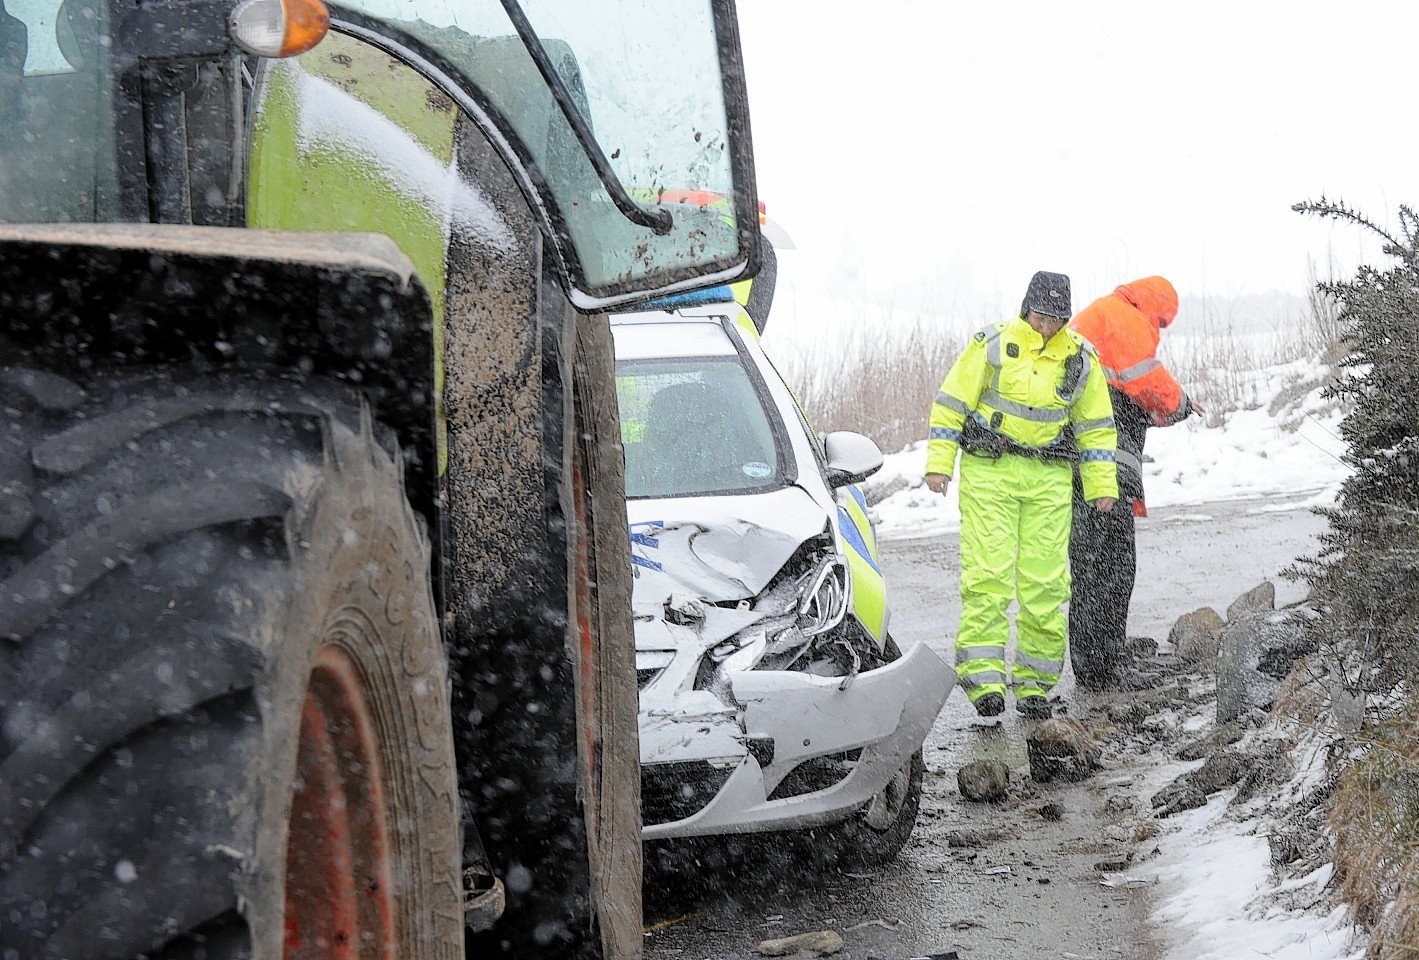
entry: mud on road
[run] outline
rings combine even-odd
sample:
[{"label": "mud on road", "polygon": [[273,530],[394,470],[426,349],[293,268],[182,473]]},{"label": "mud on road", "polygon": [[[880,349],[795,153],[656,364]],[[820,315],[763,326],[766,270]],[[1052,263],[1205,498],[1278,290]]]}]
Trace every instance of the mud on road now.
[{"label": "mud on road", "polygon": [[[953,691],[925,744],[927,770],[920,818],[912,839],[896,862],[884,869],[845,874],[813,866],[811,851],[750,842],[648,851],[645,957],[719,960],[758,957],[760,941],[833,929],[845,942],[837,957],[895,960],[918,957],[961,958],[1073,957],[1160,960],[1166,955],[1166,932],[1149,925],[1154,892],[1149,864],[1164,839],[1165,824],[1153,818],[1148,799],[1157,786],[1156,767],[1172,756],[1167,744],[1147,744],[1110,722],[1110,708],[1131,695],[1087,694],[1075,689],[1069,672],[1055,692],[1057,714],[1077,718],[1101,740],[1104,768],[1082,783],[1032,783],[1024,743],[1030,724],[1012,712],[989,721],[977,718],[959,690]],[[1265,579],[1276,584],[1277,606],[1303,598],[1303,587],[1278,575],[1296,556],[1313,551],[1324,521],[1294,502],[1249,501],[1162,510],[1138,523],[1139,577],[1129,633],[1164,640],[1177,617],[1205,605],[1223,613],[1236,596]],[[925,642],[947,658],[959,615],[957,541],[953,535],[883,543],[881,551],[893,608],[892,632],[902,644]],[[971,759],[1002,758],[1011,769],[1009,799],[999,803],[968,803],[957,790],[956,771]],[[1189,685],[1172,680],[1155,698],[1182,697]]]}]

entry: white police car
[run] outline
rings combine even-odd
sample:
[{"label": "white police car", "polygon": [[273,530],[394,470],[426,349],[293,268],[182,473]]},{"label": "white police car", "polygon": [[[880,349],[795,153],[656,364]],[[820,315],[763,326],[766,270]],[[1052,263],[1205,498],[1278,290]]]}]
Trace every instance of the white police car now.
[{"label": "white police car", "polygon": [[847,859],[864,863],[889,861],[907,840],[917,815],[923,768],[919,749],[955,679],[951,670],[923,644],[899,652],[888,633],[889,615],[874,534],[858,483],[881,466],[882,454],[868,437],[843,431],[818,437],[766,355],[744,310],[727,293],[719,303],[612,317],[635,580],[633,593],[640,713],[644,839],[808,829]]}]

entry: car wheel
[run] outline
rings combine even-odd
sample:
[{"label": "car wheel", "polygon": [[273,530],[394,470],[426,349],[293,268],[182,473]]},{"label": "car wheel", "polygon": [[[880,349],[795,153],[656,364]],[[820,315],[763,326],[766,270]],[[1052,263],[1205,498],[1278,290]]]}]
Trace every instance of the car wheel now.
[{"label": "car wheel", "polygon": [[918,749],[908,760],[888,784],[851,818],[831,828],[836,834],[830,838],[830,846],[839,864],[850,867],[870,867],[888,863],[895,859],[907,842],[915,825],[919,811],[924,773],[923,754]]},{"label": "car wheel", "polygon": [[[914,827],[919,811],[924,773],[923,752],[918,748],[887,784],[850,818],[841,822],[805,831],[812,859],[823,865],[842,868],[869,867],[892,862],[906,844]],[[892,662],[901,657],[900,649],[889,634],[885,639],[882,652],[883,662]]]},{"label": "car wheel", "polygon": [[866,827],[880,832],[888,832],[899,820],[903,811],[911,796],[913,764],[910,760],[879,793],[865,807],[861,815]]}]

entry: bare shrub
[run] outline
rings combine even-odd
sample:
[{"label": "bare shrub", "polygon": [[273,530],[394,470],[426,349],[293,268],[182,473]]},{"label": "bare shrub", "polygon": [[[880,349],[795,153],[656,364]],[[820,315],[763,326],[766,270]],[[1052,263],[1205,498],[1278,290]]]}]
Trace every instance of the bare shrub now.
[{"label": "bare shrub", "polygon": [[960,354],[968,335],[932,327],[923,321],[908,325],[860,325],[844,340],[817,344],[813,348],[777,360],[788,382],[793,385],[807,414],[819,431],[854,430],[870,436],[883,450],[893,452],[926,437],[930,406],[949,367]]},{"label": "bare shrub", "polygon": [[1327,732],[1325,725],[1333,707],[1331,694],[1328,688],[1329,674],[1321,657],[1314,654],[1302,658],[1282,681],[1280,689],[1271,710],[1273,716],[1296,729],[1308,732]]},{"label": "bare shrub", "polygon": [[[867,434],[885,451],[893,452],[926,438],[930,406],[949,367],[959,355],[972,331],[919,321],[895,325],[889,314],[882,323],[864,317],[851,334],[776,357],[779,365],[818,430],[850,429]],[[1241,333],[1226,318],[1206,316],[1193,320],[1188,335],[1162,338],[1160,356],[1189,393],[1207,406],[1209,423],[1216,426],[1228,411],[1260,407],[1263,383],[1257,372],[1274,365],[1324,354],[1338,337],[1340,326],[1332,299],[1315,291],[1305,316],[1276,318],[1275,329],[1289,332],[1262,335]],[[1334,376],[1324,362],[1310,376],[1299,378],[1295,389],[1303,395]]]},{"label": "bare shrub", "polygon": [[[1345,352],[1342,342],[1342,325],[1335,299],[1321,290],[1312,288],[1305,309],[1296,314],[1272,316],[1269,333],[1240,332],[1244,325],[1211,311],[1190,320],[1187,334],[1162,337],[1159,354],[1188,392],[1207,407],[1207,425],[1220,426],[1228,412],[1261,408],[1264,398],[1270,397],[1270,412],[1274,414],[1305,395],[1334,382],[1336,369]],[[1264,373],[1271,367],[1317,358],[1321,361],[1276,392]]]},{"label": "bare shrub", "polygon": [[1310,290],[1308,302],[1308,322],[1301,330],[1310,355],[1320,355],[1323,364],[1336,366],[1344,359],[1350,345],[1347,330],[1338,300],[1328,286],[1329,281],[1319,277],[1313,264],[1310,273]]}]

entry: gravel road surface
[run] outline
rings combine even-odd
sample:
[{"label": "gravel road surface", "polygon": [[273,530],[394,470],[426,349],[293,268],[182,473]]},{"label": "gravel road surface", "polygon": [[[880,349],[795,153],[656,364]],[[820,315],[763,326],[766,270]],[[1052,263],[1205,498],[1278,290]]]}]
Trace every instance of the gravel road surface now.
[{"label": "gravel road surface", "polygon": [[[1011,710],[999,720],[979,720],[959,691],[953,691],[925,744],[927,770],[922,810],[913,839],[891,867],[851,875],[814,869],[805,855],[754,844],[656,848],[647,863],[646,957],[721,960],[758,957],[760,941],[816,931],[836,930],[845,943],[838,957],[889,960],[912,958],[1120,958],[1158,960],[1165,955],[1166,932],[1150,925],[1150,857],[1157,846],[1158,824],[1149,816],[1150,769],[1165,756],[1109,748],[1108,708],[1122,695],[1085,695],[1067,675],[1056,691],[1060,712],[1101,733],[1106,768],[1080,784],[1035,784],[1029,780],[1024,738],[1029,726]],[[1205,605],[1223,614],[1234,598],[1265,579],[1276,583],[1278,606],[1304,597],[1304,588],[1278,575],[1297,556],[1314,551],[1325,521],[1293,502],[1246,501],[1161,510],[1139,522],[1139,576],[1129,633],[1164,641],[1176,617]],[[924,642],[947,658],[959,615],[957,542],[954,535],[884,542],[882,551],[893,610],[892,631],[902,645]],[[998,805],[966,802],[957,789],[956,770],[977,758],[1002,758],[1012,769],[1010,798]]]}]

